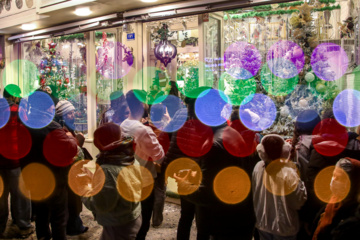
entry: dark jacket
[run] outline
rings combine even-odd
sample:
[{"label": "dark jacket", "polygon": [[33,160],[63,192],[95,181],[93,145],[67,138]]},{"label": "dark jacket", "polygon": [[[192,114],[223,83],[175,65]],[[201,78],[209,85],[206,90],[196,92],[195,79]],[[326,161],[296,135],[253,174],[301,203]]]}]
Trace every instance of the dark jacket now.
[{"label": "dark jacket", "polygon": [[211,235],[236,238],[240,238],[240,236],[251,236],[255,225],[255,217],[251,190],[244,200],[235,204],[227,204],[219,200],[214,191],[214,180],[218,173],[224,169],[230,167],[236,167],[240,168],[246,172],[250,181],[252,172],[257,161],[257,158],[251,157],[240,158],[230,154],[228,150],[224,146],[224,141],[238,146],[240,152],[244,144],[242,137],[236,130],[224,124],[220,126],[212,129],[214,134],[212,147],[208,153],[200,159],[200,165],[202,173],[202,180],[199,189],[195,192],[185,197],[186,199],[195,203],[198,207],[197,213],[198,221],[202,225],[197,227],[203,231],[207,231]]},{"label": "dark jacket", "polygon": [[[101,167],[105,175],[105,182],[101,191],[93,197],[83,197],[82,200],[85,206],[92,211],[93,211],[99,224],[103,226],[120,226],[138,218],[141,213],[140,203],[137,198],[141,195],[141,172],[139,167],[131,168],[126,172],[127,179],[119,177],[123,169],[129,166],[140,166],[134,159],[133,140],[127,140],[120,143],[118,147],[112,151],[102,152],[98,155],[97,162]],[[127,199],[120,195],[118,189],[118,185],[127,192],[134,195],[132,199]]]},{"label": "dark jacket", "polygon": [[[0,109],[0,111],[5,111],[0,114],[6,114],[5,112],[10,110],[10,117],[5,126],[0,129],[0,169],[12,169],[20,167],[20,159],[24,157],[29,151],[31,146],[30,140],[30,136],[25,126],[21,122],[18,116],[18,105],[10,101],[7,102],[10,108],[4,109]],[[5,104],[5,99],[2,99],[4,102]]]},{"label": "dark jacket", "polygon": [[[67,135],[61,125],[54,121],[51,121],[48,125],[42,128],[38,129],[27,127],[28,130],[31,136],[32,147],[29,153],[25,158],[24,165],[26,165],[34,162],[43,164],[49,168],[54,173],[57,185],[67,185],[67,174],[69,166],[73,161],[73,157],[77,155],[77,142],[75,138]],[[31,114],[37,115],[30,117],[28,122],[31,127],[31,122],[36,120],[41,123],[41,121],[47,122],[49,120],[45,117],[43,117],[45,113],[37,112],[33,110]]]},{"label": "dark jacket", "polygon": [[351,157],[349,158],[359,159],[360,153],[360,141],[356,139],[358,136],[356,133],[350,132],[348,134],[348,143],[344,150],[339,154],[335,156],[326,156],[322,155],[316,151],[316,149],[312,148],[310,159],[308,166],[307,173],[307,179],[306,186],[308,193],[308,199],[303,209],[307,216],[303,216],[305,221],[311,223],[319,210],[326,205],[326,204],[318,199],[314,191],[314,185],[315,179],[318,173],[323,169],[330,166],[334,166],[340,158]]}]

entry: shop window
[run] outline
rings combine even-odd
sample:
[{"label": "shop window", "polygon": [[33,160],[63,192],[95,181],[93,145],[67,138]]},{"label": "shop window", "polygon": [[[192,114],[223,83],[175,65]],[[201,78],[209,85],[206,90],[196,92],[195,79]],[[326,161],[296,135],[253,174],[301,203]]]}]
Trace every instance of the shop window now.
[{"label": "shop window", "polygon": [[49,39],[26,42],[21,44],[22,54],[22,59],[18,60],[19,70],[19,84],[23,90],[23,97],[26,97],[36,90],[41,88],[50,92],[55,102],[59,100],[68,100],[75,106],[75,131],[82,132],[85,136],[87,133],[87,104],[86,60],[86,34],[80,33],[78,34],[68,35]]}]

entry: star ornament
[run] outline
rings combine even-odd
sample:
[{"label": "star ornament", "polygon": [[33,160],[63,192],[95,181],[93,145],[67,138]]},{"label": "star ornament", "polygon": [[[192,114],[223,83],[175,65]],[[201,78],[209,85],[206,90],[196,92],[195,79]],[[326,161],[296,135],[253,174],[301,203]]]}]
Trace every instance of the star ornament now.
[{"label": "star ornament", "polygon": [[306,15],[310,15],[310,13],[315,7],[308,5],[308,4],[306,1],[304,4],[299,7],[296,8],[300,11],[301,14]]}]

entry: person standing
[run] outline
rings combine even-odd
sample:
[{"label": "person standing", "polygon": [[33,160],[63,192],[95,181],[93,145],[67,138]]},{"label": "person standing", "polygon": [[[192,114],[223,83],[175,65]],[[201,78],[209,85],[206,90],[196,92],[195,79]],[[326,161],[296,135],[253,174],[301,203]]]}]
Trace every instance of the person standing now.
[{"label": "person standing", "polygon": [[[151,128],[141,123],[140,121],[144,113],[144,104],[138,99],[133,90],[129,90],[126,95],[126,99],[130,112],[129,117],[120,124],[122,135],[123,136],[133,137],[136,145],[135,150],[135,159],[152,174],[153,179],[143,179],[144,184],[143,187],[149,187],[153,183],[157,176],[156,166],[162,163],[164,155],[164,151],[155,134]],[[141,202],[142,213],[142,224],[136,239],[139,240],[144,240],[150,227],[150,222],[154,204],[154,191],[152,191],[149,197]]]},{"label": "person standing", "polygon": [[[29,104],[32,112],[28,115],[27,128],[31,136],[32,147],[29,153],[25,158],[27,164],[37,163],[48,169],[53,175],[55,180],[54,187],[49,196],[45,196],[40,200],[34,199],[33,204],[36,217],[36,233],[38,239],[43,239],[66,240],[66,229],[68,214],[67,207],[68,203],[67,184],[67,174],[69,170],[69,166],[72,162],[77,153],[77,142],[70,132],[66,132],[61,125],[53,120],[55,109],[54,103],[48,94],[42,91],[35,91],[29,98]],[[37,192],[37,188],[30,188],[32,186],[31,182],[25,181],[25,185],[30,191],[30,196]],[[49,226],[51,223],[51,231]]]},{"label": "person standing", "polygon": [[[18,227],[20,236],[25,237],[34,232],[34,227],[31,223],[31,202],[28,198],[24,197],[19,188],[19,184],[22,184],[21,166],[20,162],[30,149],[30,146],[26,144],[22,144],[23,131],[27,129],[25,127],[20,121],[18,116],[19,112],[19,108],[17,104],[21,91],[18,86],[11,84],[4,89],[4,98],[0,99],[0,112],[2,120],[1,121],[0,126],[7,121],[5,125],[0,128],[0,177],[2,178],[4,185],[4,189],[3,193],[0,197],[0,237],[5,230],[9,212],[8,203],[9,193],[11,198],[11,214],[14,225]],[[6,113],[10,115],[8,120],[2,118]]]},{"label": "person standing", "polygon": [[[78,235],[84,233],[88,230],[88,227],[83,226],[83,223],[80,217],[80,214],[82,210],[82,202],[80,197],[76,194],[68,187],[68,211],[69,215],[67,225],[67,235]],[[81,134],[76,134],[74,130],[75,130],[75,108],[69,101],[65,100],[60,100],[56,106],[55,113],[55,121],[59,123],[63,128],[67,132],[71,133],[71,135],[77,139],[81,138],[83,140],[84,136],[80,133]],[[83,144],[84,141],[77,141],[78,145],[78,152],[77,156],[83,156],[82,149],[81,151],[82,145],[79,143],[82,142]]]}]

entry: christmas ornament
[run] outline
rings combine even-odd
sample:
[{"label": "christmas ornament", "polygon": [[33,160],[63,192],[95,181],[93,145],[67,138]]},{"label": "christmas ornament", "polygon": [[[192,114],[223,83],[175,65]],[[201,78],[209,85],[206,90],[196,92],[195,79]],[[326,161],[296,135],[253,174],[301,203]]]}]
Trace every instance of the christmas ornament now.
[{"label": "christmas ornament", "polygon": [[313,73],[312,72],[308,72],[307,74],[306,72],[305,79],[308,83],[309,83],[313,82],[315,79],[315,77]]},{"label": "christmas ornament", "polygon": [[307,100],[305,99],[301,99],[299,102],[299,106],[303,108],[305,108],[309,106],[309,104]]}]

